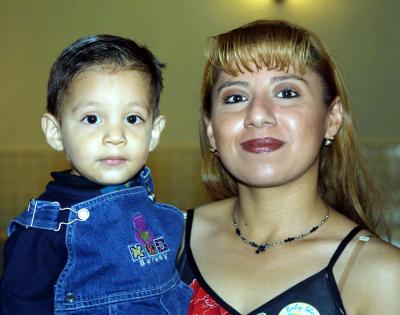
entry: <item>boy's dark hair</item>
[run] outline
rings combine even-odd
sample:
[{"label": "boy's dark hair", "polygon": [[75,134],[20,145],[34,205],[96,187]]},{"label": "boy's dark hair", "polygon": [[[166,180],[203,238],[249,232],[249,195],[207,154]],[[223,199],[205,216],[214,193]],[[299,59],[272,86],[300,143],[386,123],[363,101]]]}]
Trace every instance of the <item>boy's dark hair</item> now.
[{"label": "boy's dark hair", "polygon": [[81,73],[91,67],[98,66],[110,66],[116,70],[135,70],[142,71],[144,75],[148,77],[150,85],[150,93],[152,97],[152,105],[153,119],[159,115],[159,105],[160,95],[163,89],[162,74],[162,69],[165,66],[144,46],[140,46],[132,40],[111,35],[93,35],[78,39],[69,46],[64,49],[61,54],[54,63],[51,69],[48,82],[47,111],[60,120],[60,110],[73,80]]}]

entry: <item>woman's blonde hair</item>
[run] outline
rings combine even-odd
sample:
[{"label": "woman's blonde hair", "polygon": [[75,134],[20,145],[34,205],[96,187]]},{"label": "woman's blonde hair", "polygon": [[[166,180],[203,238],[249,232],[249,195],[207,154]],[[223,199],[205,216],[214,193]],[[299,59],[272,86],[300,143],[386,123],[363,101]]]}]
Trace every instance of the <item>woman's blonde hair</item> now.
[{"label": "woman's blonde hair", "polygon": [[207,62],[203,76],[200,134],[202,157],[202,174],[203,180],[212,197],[216,200],[237,195],[238,190],[236,181],[226,170],[218,157],[210,152],[210,145],[206,130],[205,120],[210,119],[212,106],[211,97],[213,87],[222,71],[232,75],[265,67],[270,70],[277,70],[286,71],[291,67],[298,71],[303,72],[308,69],[318,74],[323,82],[324,93],[323,98],[325,105],[329,106],[336,97],[340,97],[343,110],[343,122],[340,130],[331,146],[321,148],[318,186],[321,197],[327,204],[356,222],[358,224],[376,234],[378,223],[385,227],[385,235],[388,235],[386,226],[384,222],[382,198],[372,182],[369,176],[356,143],[352,119],[349,107],[347,95],[341,75],[323,44],[315,34],[299,26],[280,20],[259,20],[210,38],[206,50]]}]

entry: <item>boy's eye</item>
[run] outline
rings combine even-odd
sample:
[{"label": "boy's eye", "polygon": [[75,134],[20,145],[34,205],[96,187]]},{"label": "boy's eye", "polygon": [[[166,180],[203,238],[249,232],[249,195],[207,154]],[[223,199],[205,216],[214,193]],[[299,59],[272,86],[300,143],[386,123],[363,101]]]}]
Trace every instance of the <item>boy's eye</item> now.
[{"label": "boy's eye", "polygon": [[128,115],[126,119],[129,124],[138,124],[144,121],[143,120],[141,117],[140,117],[136,115]]},{"label": "boy's eye", "polygon": [[223,103],[226,104],[233,104],[242,102],[247,101],[247,98],[239,94],[232,94],[234,95],[230,95],[223,98]]},{"label": "boy's eye", "polygon": [[97,124],[101,122],[101,119],[96,115],[95,115],[91,114],[93,115],[88,115],[84,117],[82,121],[87,124]]},{"label": "boy's eye", "polygon": [[299,96],[299,93],[296,92],[291,89],[283,89],[283,90],[277,93],[276,96],[276,97],[281,98],[294,98]]}]

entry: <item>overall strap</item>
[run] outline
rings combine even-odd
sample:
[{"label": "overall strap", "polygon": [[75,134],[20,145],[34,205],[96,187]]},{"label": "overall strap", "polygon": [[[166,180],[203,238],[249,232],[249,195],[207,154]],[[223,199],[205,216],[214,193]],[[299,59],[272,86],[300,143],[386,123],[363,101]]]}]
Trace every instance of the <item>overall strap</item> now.
[{"label": "overall strap", "polygon": [[[10,236],[17,228],[17,224],[18,224],[27,228],[33,228],[56,231],[56,232],[60,230],[62,225],[67,225],[77,221],[85,221],[89,218],[90,212],[86,209],[80,209],[75,211],[71,208],[61,208],[60,202],[55,202],[31,199],[29,203],[28,208],[17,217],[11,221],[8,227],[8,235]],[[69,216],[69,212],[73,213],[73,215]],[[70,218],[70,221],[67,219]]]},{"label": "overall strap", "polygon": [[44,201],[33,199],[31,199],[29,203],[28,208],[17,217],[12,220],[8,227],[8,235],[10,236],[17,228],[17,224],[21,225],[28,228],[36,228],[50,230],[56,230],[61,220],[60,215],[60,204],[57,202]]},{"label": "overall strap", "polygon": [[361,226],[357,226],[353,228],[341,242],[336,250],[333,255],[328,265],[329,268],[333,268],[333,267],[344,250],[348,244],[354,237],[356,234],[362,230],[362,227]]}]

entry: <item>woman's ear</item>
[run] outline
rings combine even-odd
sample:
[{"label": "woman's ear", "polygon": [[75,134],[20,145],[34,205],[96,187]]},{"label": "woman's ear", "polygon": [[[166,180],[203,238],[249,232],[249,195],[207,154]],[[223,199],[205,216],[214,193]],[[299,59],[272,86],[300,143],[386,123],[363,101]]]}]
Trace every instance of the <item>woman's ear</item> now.
[{"label": "woman's ear", "polygon": [[58,121],[53,115],[49,113],[46,113],[42,115],[41,120],[41,125],[43,132],[44,132],[47,143],[54,149],[58,151],[63,151],[64,147],[63,146],[61,135],[60,125]]},{"label": "woman's ear", "polygon": [[156,148],[160,138],[160,136],[165,126],[166,120],[164,116],[161,115],[157,117],[153,123],[153,125],[151,133],[151,137],[150,141],[149,150],[150,152],[154,150]]},{"label": "woman's ear", "polygon": [[340,129],[342,125],[343,119],[343,112],[342,103],[340,97],[336,97],[330,105],[328,109],[326,124],[326,129],[325,138],[328,139],[332,139],[336,136]]},{"label": "woman's ear", "polygon": [[212,124],[210,119],[206,118],[204,118],[206,129],[206,130],[210,145],[212,149],[216,149],[215,137],[214,136]]}]

